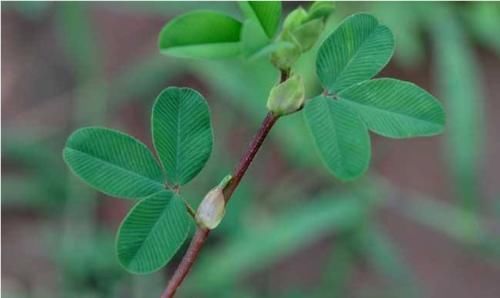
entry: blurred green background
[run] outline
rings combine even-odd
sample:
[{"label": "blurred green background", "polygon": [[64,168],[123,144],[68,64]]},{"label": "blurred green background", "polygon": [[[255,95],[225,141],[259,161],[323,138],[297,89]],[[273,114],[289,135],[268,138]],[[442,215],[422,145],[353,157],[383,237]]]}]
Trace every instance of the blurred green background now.
[{"label": "blurred green background", "polygon": [[[358,11],[370,11],[393,30],[396,40],[396,56],[382,74],[414,82],[430,91],[444,103],[448,118],[446,134],[438,137],[398,141],[373,136],[373,158],[369,175],[353,183],[338,183],[321,165],[299,112],[278,122],[231,202],[220,228],[214,231],[188,279],[177,294],[183,297],[500,297],[500,97],[500,4],[492,2],[470,3],[371,3],[339,2],[336,13],[329,19],[327,32],[331,32],[345,16]],[[149,116],[154,99],[165,86],[188,86],[201,90],[212,108],[216,145],[207,167],[186,189],[186,197],[194,204],[235,165],[265,114],[266,97],[278,73],[265,61],[246,62],[239,60],[209,61],[183,60],[160,55],[156,45],[157,34],[169,19],[188,10],[204,8],[222,11],[238,17],[238,5],[231,2],[148,2],[98,3],[2,2],[2,296],[11,298],[34,297],[158,297],[181,255],[162,272],[143,276],[132,276],[119,267],[114,250],[114,233],[132,202],[101,196],[72,176],[62,162],[61,151],[67,137],[77,126],[98,125],[124,130],[150,145]],[[299,61],[299,69],[305,76],[311,95],[317,92],[313,50]],[[286,2],[284,11],[289,11],[301,3]]]}]

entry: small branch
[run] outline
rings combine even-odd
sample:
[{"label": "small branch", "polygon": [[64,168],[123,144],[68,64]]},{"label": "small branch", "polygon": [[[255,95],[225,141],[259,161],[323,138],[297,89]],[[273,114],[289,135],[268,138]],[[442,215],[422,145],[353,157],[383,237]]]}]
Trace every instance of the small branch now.
[{"label": "small branch", "polygon": [[224,190],[224,196],[226,203],[229,201],[233,193],[238,186],[242,178],[246,172],[254,158],[271,129],[274,125],[278,118],[269,112],[263,121],[259,130],[253,139],[247,151],[240,161],[234,172],[232,179],[229,183]]},{"label": "small branch", "polygon": [[173,297],[177,289],[180,285],[189,271],[201,249],[211,230],[204,228],[198,227],[184,256],[181,262],[178,266],[174,274],[168,284],[167,287],[161,296],[161,298],[168,298]]},{"label": "small branch", "polygon": [[[226,203],[228,202],[250,165],[265,139],[278,118],[270,113],[268,113],[259,130],[253,139],[247,151],[241,159],[237,167],[235,168],[233,176],[230,182],[224,189],[224,195]],[[198,226],[195,235],[191,241],[190,245],[161,297],[162,298],[169,298],[173,297],[176,291],[188,273],[210,232],[210,230]]]},{"label": "small branch", "polygon": [[289,78],[290,72],[290,70],[281,70],[280,73],[280,82],[284,82],[285,81]]},{"label": "small branch", "polygon": [[[232,178],[228,185],[224,189],[224,197],[227,204],[253,160],[263,143],[268,134],[278,119],[279,117],[272,114],[273,113],[268,113],[262,123],[257,133],[252,140],[246,152],[240,160],[233,173]],[[210,232],[211,230],[198,226],[196,231],[186,252],[163,293],[161,298],[169,298],[173,297],[177,289],[181,284],[186,276],[189,272],[193,264]],[[281,71],[280,76],[280,81],[283,82],[288,78],[288,71]]]}]

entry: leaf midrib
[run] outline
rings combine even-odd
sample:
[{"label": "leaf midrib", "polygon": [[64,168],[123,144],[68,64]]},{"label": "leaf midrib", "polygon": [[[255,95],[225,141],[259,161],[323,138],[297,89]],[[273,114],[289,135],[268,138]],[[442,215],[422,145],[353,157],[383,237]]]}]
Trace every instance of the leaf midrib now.
[{"label": "leaf midrib", "polygon": [[335,107],[330,106],[332,105],[327,101],[329,100],[333,100],[326,97],[323,97],[322,99],[328,110],[328,118],[333,131],[334,131],[335,135],[335,142],[338,149],[340,159],[339,160],[342,169],[346,169],[343,160],[344,160],[342,150],[339,142],[338,133],[338,129],[337,129],[335,124],[336,122],[333,116],[335,112],[331,109]]},{"label": "leaf midrib", "polygon": [[77,152],[86,156],[90,158],[91,159],[96,160],[109,166],[131,174],[134,176],[150,181],[157,185],[161,187],[163,187],[161,180],[155,180],[151,178],[131,170],[117,165],[105,160],[92,155],[88,153],[74,148],[68,147],[66,147],[65,150],[69,150]]},{"label": "leaf midrib", "polygon": [[178,106],[177,107],[177,120],[176,124],[177,128],[176,145],[176,153],[175,170],[176,176],[173,182],[174,184],[181,183],[180,180],[179,176],[181,176],[179,172],[180,155],[181,147],[181,137],[180,139],[181,131],[181,123],[180,125],[181,117],[181,110],[182,100],[185,98],[181,98],[183,99],[177,101]]},{"label": "leaf midrib", "polygon": [[[176,199],[176,196],[172,195],[163,207],[159,215],[156,219],[152,227],[148,233],[147,234],[143,241],[141,241],[141,244],[138,249],[135,250],[131,257],[129,262],[128,263],[129,267],[133,262],[136,262],[136,257],[141,253],[145,246],[144,243],[146,243],[150,238],[153,233],[152,231],[155,230],[161,221],[159,220],[166,214],[164,214],[166,210],[169,206],[172,201],[172,200]],[[157,196],[162,194],[161,190],[160,192],[154,194],[149,198],[144,199],[144,203],[148,203],[145,200],[152,199]],[[177,245],[180,247],[181,243],[180,245]]]},{"label": "leaf midrib", "polygon": [[[407,118],[414,121],[421,123],[434,125],[441,126],[441,124],[436,122],[428,121],[422,119],[416,118],[410,115],[403,113],[401,113],[383,109],[376,106],[365,104],[355,101],[354,101],[342,96],[343,95],[338,95],[338,99],[345,101],[349,104],[361,106],[370,109],[376,110],[383,113],[393,114],[403,118]],[[364,116],[360,118],[364,119]]]},{"label": "leaf midrib", "polygon": [[[359,46],[356,51],[354,55],[350,58],[341,71],[337,76],[337,78],[333,84],[334,86],[332,87],[335,87],[336,83],[340,80],[338,80],[350,65],[352,62],[358,55],[360,51],[360,50],[367,41],[374,33],[378,27],[382,27],[380,26],[382,25],[378,24],[377,25],[363,41]],[[330,88],[333,89],[328,91],[334,92],[334,91],[338,92],[341,90],[334,90],[337,88]],[[343,88],[344,89],[350,87],[349,85]],[[354,82],[351,86],[354,85],[355,84]]]}]

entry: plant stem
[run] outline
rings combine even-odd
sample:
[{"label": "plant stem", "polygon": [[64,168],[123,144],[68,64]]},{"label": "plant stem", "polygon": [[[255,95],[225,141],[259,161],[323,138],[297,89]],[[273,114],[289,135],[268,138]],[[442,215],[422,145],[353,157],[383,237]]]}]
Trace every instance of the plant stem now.
[{"label": "plant stem", "polygon": [[161,297],[162,298],[168,298],[173,297],[177,289],[180,285],[188,273],[201,249],[210,232],[209,229],[198,226],[196,231],[186,252],[172,277],[169,282]]},{"label": "plant stem", "polygon": [[[259,130],[250,144],[248,149],[241,159],[234,171],[232,178],[228,185],[224,189],[224,196],[226,203],[226,205],[239,184],[271,129],[279,117],[269,113],[268,113],[261,125]],[[188,273],[201,249],[211,230],[198,226],[196,231],[186,252],[161,297],[162,298],[169,298],[173,297],[176,291]]]},{"label": "plant stem", "polygon": [[259,130],[252,140],[247,151],[241,159],[238,165],[234,171],[232,178],[228,185],[224,189],[224,196],[226,203],[229,201],[233,193],[239,184],[242,178],[246,172],[265,139],[278,118],[278,117],[269,112],[263,121]]}]

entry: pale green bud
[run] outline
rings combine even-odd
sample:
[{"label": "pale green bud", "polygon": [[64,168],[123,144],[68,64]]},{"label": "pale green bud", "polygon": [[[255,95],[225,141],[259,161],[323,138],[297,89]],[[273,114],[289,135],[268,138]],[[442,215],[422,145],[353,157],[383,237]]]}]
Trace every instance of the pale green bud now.
[{"label": "pale green bud", "polygon": [[196,222],[200,225],[204,227],[209,229],[213,229],[217,227],[221,221],[224,215],[225,211],[225,201],[223,193],[223,189],[217,186],[208,192],[200,204],[197,210],[195,217]]},{"label": "pale green bud", "polygon": [[331,1],[315,1],[311,6],[308,11],[308,14],[307,18],[303,21],[306,22],[315,19],[320,19],[327,18],[335,9],[335,4]]},{"label": "pale green bud", "polygon": [[[272,53],[271,58],[271,63],[279,69],[284,70],[289,70],[301,55],[301,49],[300,47],[292,36],[282,39],[280,39],[290,44],[292,46],[281,48]],[[283,34],[289,34],[284,32]]]},{"label": "pale green bud", "polygon": [[218,185],[208,192],[200,204],[195,215],[195,219],[198,224],[199,225],[208,229],[214,229],[218,226],[222,219],[224,215],[225,211],[225,200],[224,196],[223,191],[227,184],[231,181],[232,177],[231,175],[226,175],[223,179]]},{"label": "pale green bud", "polygon": [[316,19],[303,24],[293,31],[293,35],[295,39],[300,46],[301,52],[305,52],[312,48],[318,39],[324,27],[324,22],[320,19]]},{"label": "pale green bud", "polygon": [[294,30],[296,28],[301,25],[308,16],[307,12],[301,7],[299,7],[294,10],[288,14],[288,15],[285,19],[283,25],[283,29],[286,31]]},{"label": "pale green bud", "polygon": [[315,44],[324,28],[325,19],[331,14],[334,9],[334,3],[323,1],[319,1],[312,4],[308,11],[305,10],[301,7],[296,8],[285,18],[282,31],[276,40],[279,42],[285,42],[293,46],[275,50],[271,56],[271,63],[281,70],[290,70],[296,61],[300,58],[301,54],[311,49]]},{"label": "pale green bud", "polygon": [[276,50],[271,56],[271,63],[278,68],[284,70],[289,70],[292,66],[301,55],[301,47],[299,43],[295,38],[292,33],[295,29],[301,25],[303,21],[307,16],[307,12],[301,7],[299,7],[294,10],[285,18],[283,26],[283,30],[280,34],[277,40],[281,42],[285,42],[292,46]]},{"label": "pale green bud", "polygon": [[297,111],[303,106],[305,94],[305,89],[304,84],[302,78],[298,75],[294,75],[287,80],[273,87],[271,91],[267,102],[267,106],[268,110],[279,116],[285,115],[293,113]]}]

